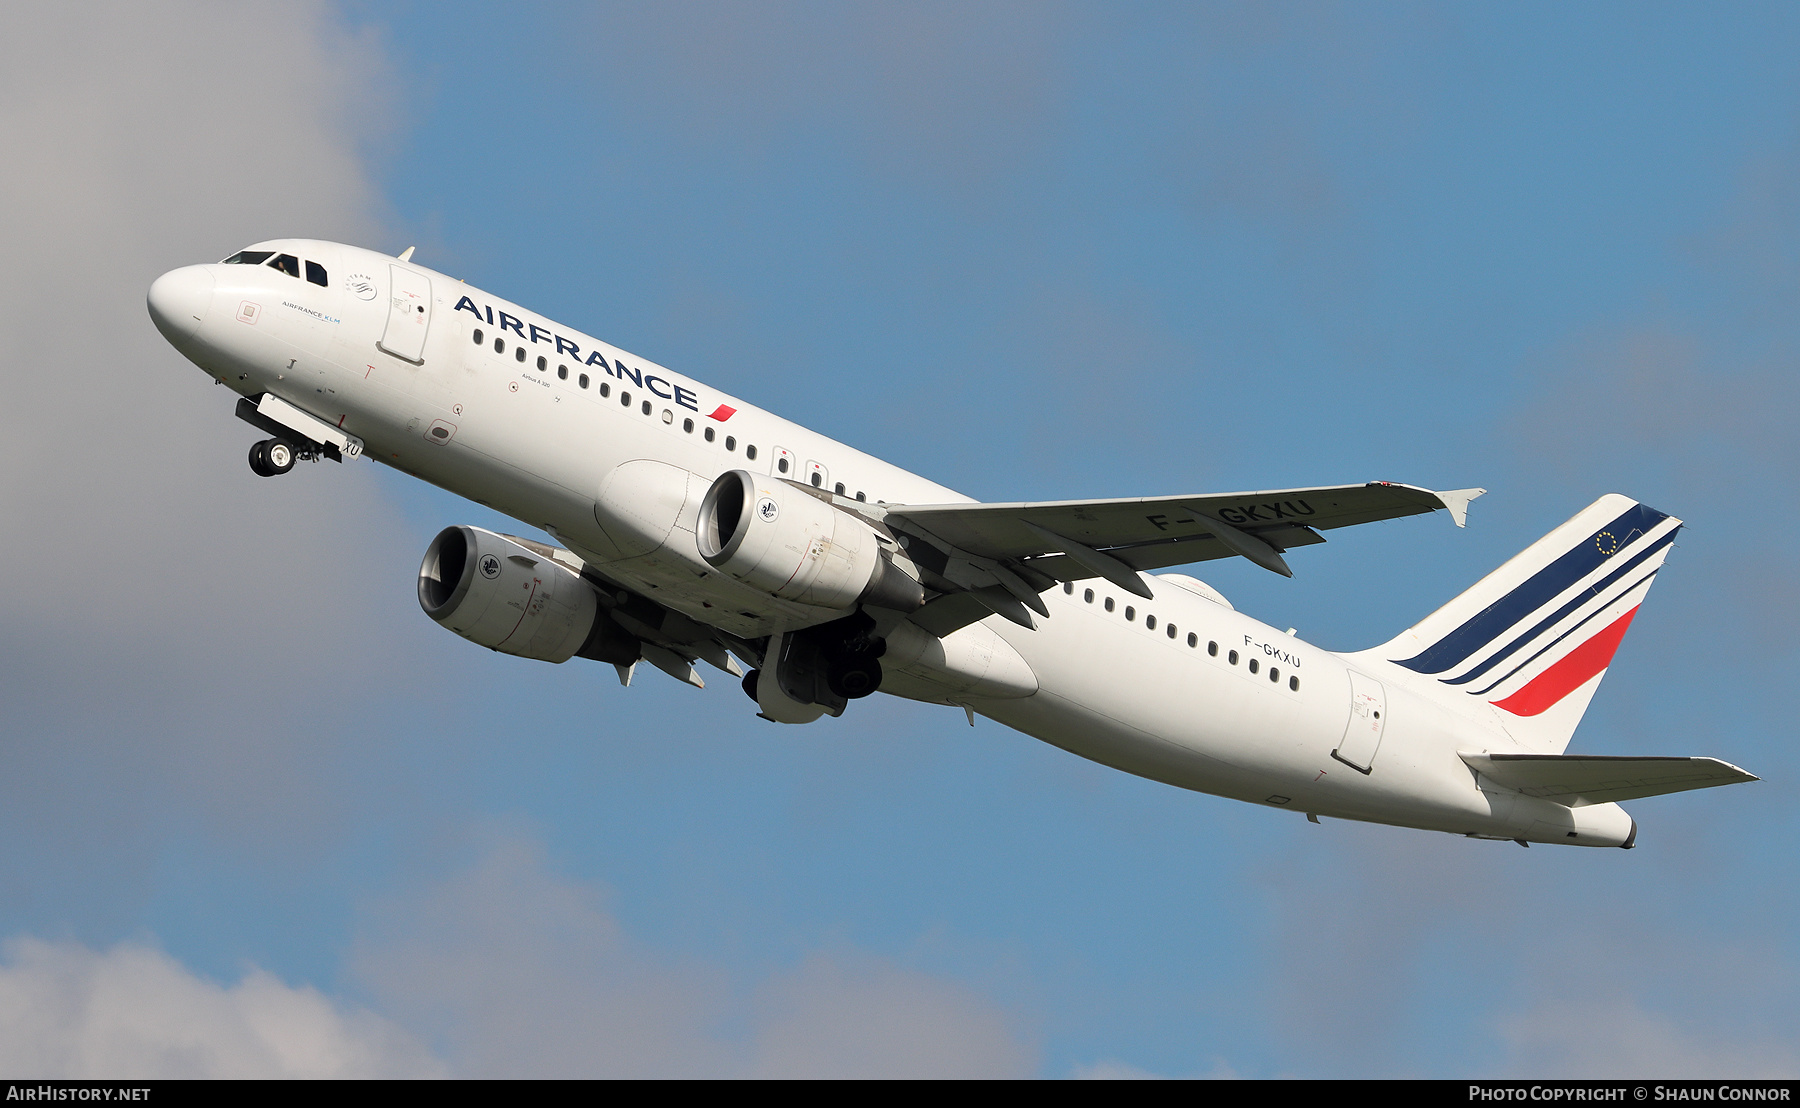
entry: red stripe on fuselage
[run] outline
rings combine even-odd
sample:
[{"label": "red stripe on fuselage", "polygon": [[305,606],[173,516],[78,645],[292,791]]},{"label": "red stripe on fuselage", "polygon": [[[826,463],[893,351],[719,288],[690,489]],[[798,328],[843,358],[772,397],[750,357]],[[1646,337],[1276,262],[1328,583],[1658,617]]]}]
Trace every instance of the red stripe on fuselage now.
[{"label": "red stripe on fuselage", "polygon": [[1522,717],[1535,716],[1552,707],[1570,693],[1607,668],[1638,608],[1634,607],[1608,627],[1591,637],[1505,700],[1495,702],[1495,706]]}]

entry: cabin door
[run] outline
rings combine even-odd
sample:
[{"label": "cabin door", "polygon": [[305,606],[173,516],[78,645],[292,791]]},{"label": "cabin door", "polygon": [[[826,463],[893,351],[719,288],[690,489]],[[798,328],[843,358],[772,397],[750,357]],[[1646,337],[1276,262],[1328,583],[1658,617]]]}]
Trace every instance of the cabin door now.
[{"label": "cabin door", "polygon": [[431,294],[429,277],[399,265],[391,265],[389,312],[385,332],[377,344],[381,350],[416,365],[423,365],[423,352],[431,315]]}]

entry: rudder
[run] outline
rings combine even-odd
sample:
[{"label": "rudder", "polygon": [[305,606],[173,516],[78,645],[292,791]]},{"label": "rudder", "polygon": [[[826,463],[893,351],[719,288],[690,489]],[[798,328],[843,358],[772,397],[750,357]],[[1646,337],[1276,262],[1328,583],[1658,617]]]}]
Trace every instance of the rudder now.
[{"label": "rudder", "polygon": [[1682,523],[1677,519],[1619,494],[1607,494],[1407,631],[1368,653],[1437,681],[1443,696],[1467,695],[1489,703],[1512,736],[1533,749],[1554,754],[1565,749]]}]

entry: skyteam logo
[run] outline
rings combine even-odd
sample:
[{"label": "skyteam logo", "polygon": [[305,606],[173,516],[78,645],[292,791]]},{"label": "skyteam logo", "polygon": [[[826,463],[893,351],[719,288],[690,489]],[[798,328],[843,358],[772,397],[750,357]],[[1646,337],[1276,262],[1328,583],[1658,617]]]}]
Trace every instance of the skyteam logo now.
[{"label": "skyteam logo", "polygon": [[763,497],[757,503],[756,512],[759,519],[766,523],[773,523],[779,515],[779,506],[775,500],[769,497]]}]

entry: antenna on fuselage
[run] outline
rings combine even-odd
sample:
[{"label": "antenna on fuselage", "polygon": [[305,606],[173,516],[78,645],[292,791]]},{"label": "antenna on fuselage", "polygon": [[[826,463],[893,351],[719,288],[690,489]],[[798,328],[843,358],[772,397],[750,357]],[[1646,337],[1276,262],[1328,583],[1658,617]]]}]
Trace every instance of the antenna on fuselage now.
[{"label": "antenna on fuselage", "polygon": [[416,247],[410,246],[398,256],[398,260],[405,262],[410,260]]}]

